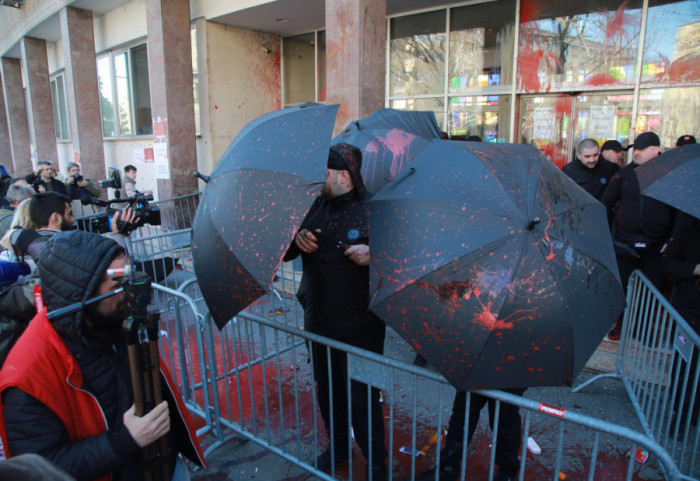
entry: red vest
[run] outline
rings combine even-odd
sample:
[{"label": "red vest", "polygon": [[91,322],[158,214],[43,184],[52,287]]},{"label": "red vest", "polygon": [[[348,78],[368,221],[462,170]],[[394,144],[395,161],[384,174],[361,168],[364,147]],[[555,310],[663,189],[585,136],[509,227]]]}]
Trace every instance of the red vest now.
[{"label": "red vest", "polygon": [[[81,388],[83,382],[81,370],[76,360],[47,317],[45,308],[30,322],[27,328],[10,352],[0,372],[0,394],[9,387],[16,387],[35,398],[54,412],[62,420],[71,442],[105,432],[107,428],[103,412],[94,396]],[[190,417],[161,360],[161,369],[166,380],[166,386],[174,395],[179,413],[188,429],[189,437],[199,459],[192,460],[204,466],[204,458]],[[4,408],[0,397],[0,434],[7,458],[11,457],[5,431],[3,414]],[[111,475],[105,475],[99,481],[111,479]]]}]

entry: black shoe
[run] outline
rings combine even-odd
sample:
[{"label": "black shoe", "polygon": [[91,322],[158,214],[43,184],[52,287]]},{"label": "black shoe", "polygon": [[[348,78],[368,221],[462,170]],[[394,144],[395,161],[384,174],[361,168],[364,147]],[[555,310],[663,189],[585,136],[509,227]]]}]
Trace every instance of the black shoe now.
[{"label": "black shoe", "polygon": [[[384,463],[372,463],[371,468],[371,481],[387,481],[387,471],[386,467]],[[368,465],[367,481],[370,481],[370,470]]]},{"label": "black shoe", "polygon": [[617,320],[615,324],[611,330],[609,331],[607,336],[609,340],[614,341],[619,341],[621,336],[622,321]]},{"label": "black shoe", "polygon": [[516,471],[512,471],[507,469],[499,468],[498,473],[494,481],[513,481],[517,480],[518,474]]},{"label": "black shoe", "polygon": [[[456,481],[460,479],[461,472],[460,471],[459,466],[453,466],[449,465],[441,467],[439,474],[439,481]],[[416,477],[416,481],[435,481],[435,468],[431,468],[431,469],[427,471]]]},{"label": "black shoe", "polygon": [[[321,454],[316,458],[316,467],[321,471],[326,472],[330,472],[332,468],[331,457],[331,449],[329,448]],[[346,452],[342,452],[337,449],[335,451],[334,465],[335,463],[335,469],[337,469],[339,464],[347,461],[347,456]]]}]

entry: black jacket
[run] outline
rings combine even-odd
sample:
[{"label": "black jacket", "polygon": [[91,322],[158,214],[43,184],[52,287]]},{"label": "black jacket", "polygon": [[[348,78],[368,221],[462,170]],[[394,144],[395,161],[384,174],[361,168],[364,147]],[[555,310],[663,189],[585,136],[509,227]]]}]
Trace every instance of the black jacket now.
[{"label": "black jacket", "polygon": [[[30,452],[40,454],[70,473],[78,480],[91,480],[111,472],[113,481],[122,480],[136,481],[143,479],[141,451],[123,423],[123,414],[133,403],[129,366],[125,343],[119,338],[107,340],[88,329],[83,323],[83,310],[53,321],[54,327],[78,362],[83,375],[83,388],[94,395],[104,413],[108,429],[105,433],[71,443],[61,420],[43,404],[16,388],[9,388],[3,393],[5,426],[13,455]],[[90,298],[115,254],[122,249],[116,242],[99,235],[73,231],[55,234],[51,239],[52,249],[44,249],[39,256],[39,268],[45,304],[49,312]],[[170,445],[174,445],[172,437],[178,428],[173,425],[173,409],[171,409]],[[176,452],[171,452],[171,466],[174,466]]]},{"label": "black jacket", "polygon": [[700,262],[700,219],[688,218],[692,220],[686,222],[675,232],[664,253],[664,274],[674,279],[674,285],[671,300],[672,304],[693,328],[700,333],[700,276],[694,275],[693,271]]},{"label": "black jacket", "polygon": [[636,243],[644,243],[649,247],[656,246],[661,247],[670,237],[673,228],[675,216],[675,209],[666,204],[641,194],[640,187],[635,170],[639,166],[634,163],[630,163],[616,174],[611,180],[600,201],[608,208],[609,217],[613,217],[613,210],[617,206],[614,216],[613,225],[615,239],[632,246]]},{"label": "black jacket", "polygon": [[[376,352],[381,352],[383,348],[385,328],[384,323],[375,315],[369,311],[369,266],[359,266],[345,255],[342,245],[369,244],[368,211],[355,190],[331,199],[318,198],[312,206],[301,227],[314,231],[320,228],[324,237],[317,236],[318,250],[309,254],[302,253],[303,273],[297,296],[304,309],[306,330]],[[301,253],[293,242],[284,259],[292,260]]]},{"label": "black jacket", "polygon": [[601,158],[594,168],[589,168],[582,163],[577,157],[574,160],[563,167],[562,171],[596,199],[600,200],[610,180],[620,169],[618,165]]}]

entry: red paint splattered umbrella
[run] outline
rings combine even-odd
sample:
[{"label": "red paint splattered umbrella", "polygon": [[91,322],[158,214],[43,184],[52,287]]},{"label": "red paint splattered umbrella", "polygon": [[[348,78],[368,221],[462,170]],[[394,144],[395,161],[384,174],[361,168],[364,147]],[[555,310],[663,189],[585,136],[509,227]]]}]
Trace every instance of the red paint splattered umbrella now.
[{"label": "red paint splattered umbrella", "polygon": [[530,145],[435,141],[401,174],[370,199],[371,279],[371,310],[394,328],[458,389],[570,385],[603,338],[624,303],[604,206],[582,190]]},{"label": "red paint splattered umbrella", "polygon": [[700,219],[700,144],[692,144],[670,150],[663,154],[648,161],[637,168],[636,172],[643,194],[675,207],[695,217]]},{"label": "red paint splattered umbrella", "polygon": [[363,158],[361,174],[368,192],[375,193],[390,180],[435,139],[440,139],[440,131],[433,112],[421,111],[403,111],[385,108],[380,110],[365,118],[350,123],[343,132],[333,139],[332,144],[344,142],[357,147],[362,151]]},{"label": "red paint splattered umbrella", "polygon": [[320,192],[325,181],[325,167],[338,105],[306,104],[273,112],[256,119],[244,128],[232,142],[212,172],[205,189],[193,223],[193,260],[198,283],[215,322],[220,329],[233,317],[257,298],[270,291],[273,278],[290,243],[314,200]]}]

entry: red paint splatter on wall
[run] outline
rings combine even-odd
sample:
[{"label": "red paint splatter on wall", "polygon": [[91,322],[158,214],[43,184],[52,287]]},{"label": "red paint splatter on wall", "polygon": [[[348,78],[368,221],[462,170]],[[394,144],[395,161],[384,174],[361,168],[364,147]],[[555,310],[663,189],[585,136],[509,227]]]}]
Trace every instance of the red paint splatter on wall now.
[{"label": "red paint splatter on wall", "polygon": [[617,36],[623,37],[624,33],[624,28],[626,24],[629,24],[629,20],[626,20],[625,13],[627,6],[629,0],[625,0],[612,15],[612,19],[607,23],[606,28],[606,39],[610,40]]},{"label": "red paint splatter on wall", "polygon": [[609,74],[605,73],[598,74],[592,75],[587,78],[585,85],[600,86],[614,84],[619,83],[616,79]]},{"label": "red paint splatter on wall", "polygon": [[521,5],[521,23],[527,23],[536,20],[540,15],[540,8],[538,0],[522,0]]},{"label": "red paint splatter on wall", "polygon": [[521,47],[518,57],[518,63],[520,66],[521,88],[526,91],[534,92],[539,90],[540,86],[540,82],[537,74],[539,70],[540,62],[544,54],[543,50],[534,50],[529,47]]}]

